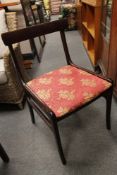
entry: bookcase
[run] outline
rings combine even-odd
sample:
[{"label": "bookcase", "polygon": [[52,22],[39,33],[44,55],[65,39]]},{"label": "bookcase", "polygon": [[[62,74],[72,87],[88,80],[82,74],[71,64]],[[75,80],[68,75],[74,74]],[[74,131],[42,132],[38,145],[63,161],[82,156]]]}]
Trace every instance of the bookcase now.
[{"label": "bookcase", "polygon": [[114,90],[114,94],[117,98],[117,33],[117,0],[102,0],[102,9],[101,26],[100,44],[100,58],[98,62],[98,63],[103,75],[108,77],[112,79],[113,80]]},{"label": "bookcase", "polygon": [[81,1],[82,3],[82,37],[84,46],[87,52],[91,62],[94,67],[95,68],[96,68],[98,59],[99,57],[99,45],[100,27],[101,9],[101,0],[83,0]]}]

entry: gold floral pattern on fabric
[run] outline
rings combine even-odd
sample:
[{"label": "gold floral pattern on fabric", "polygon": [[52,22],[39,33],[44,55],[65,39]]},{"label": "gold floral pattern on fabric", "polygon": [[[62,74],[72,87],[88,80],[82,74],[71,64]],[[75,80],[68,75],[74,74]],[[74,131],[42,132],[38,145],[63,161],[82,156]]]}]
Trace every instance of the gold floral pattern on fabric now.
[{"label": "gold floral pattern on fabric", "polygon": [[59,70],[61,74],[65,74],[68,75],[72,74],[72,71],[70,69],[64,68]]},{"label": "gold floral pattern on fabric", "polygon": [[59,93],[59,99],[62,99],[60,98],[68,100],[73,100],[75,98],[74,91],[75,90],[71,91],[65,90],[61,90],[57,93]]},{"label": "gold floral pattern on fabric", "polygon": [[96,83],[95,80],[87,79],[81,79],[82,84],[83,86],[96,87]]},{"label": "gold floral pattern on fabric", "polygon": [[38,96],[43,100],[47,100],[51,97],[50,93],[51,89],[46,90],[42,89],[44,90],[39,90],[37,93]]},{"label": "gold floral pattern on fabric", "polygon": [[83,75],[91,75],[89,73],[82,70],[79,70],[79,73]]},{"label": "gold floral pattern on fabric", "polygon": [[46,85],[51,84],[52,81],[52,77],[48,78],[44,77],[46,78],[41,78],[39,79],[39,83],[44,84]]},{"label": "gold floral pattern on fabric", "polygon": [[93,98],[93,94],[88,92],[84,92],[83,94],[84,98],[84,102],[86,102],[91,101],[89,100]]},{"label": "gold floral pattern on fabric", "polygon": [[59,80],[60,84],[66,85],[69,86],[74,84],[72,83],[74,83],[72,78],[60,78]]},{"label": "gold floral pattern on fabric", "polygon": [[105,88],[109,88],[111,85],[111,83],[106,82],[108,81],[103,81],[103,85],[104,83]]},{"label": "gold floral pattern on fabric", "polygon": [[69,108],[65,107],[61,107],[61,105],[57,111],[60,115],[63,115],[67,113],[68,111],[69,113]]}]

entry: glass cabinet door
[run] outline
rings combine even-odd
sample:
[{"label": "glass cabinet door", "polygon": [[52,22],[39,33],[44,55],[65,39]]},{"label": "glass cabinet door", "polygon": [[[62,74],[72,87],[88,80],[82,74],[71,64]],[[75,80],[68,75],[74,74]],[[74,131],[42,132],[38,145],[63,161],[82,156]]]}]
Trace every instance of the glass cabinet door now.
[{"label": "glass cabinet door", "polygon": [[102,3],[102,14],[101,27],[101,31],[107,42],[109,42],[110,38],[110,34],[111,22],[112,8],[112,4],[113,0],[103,0]]}]

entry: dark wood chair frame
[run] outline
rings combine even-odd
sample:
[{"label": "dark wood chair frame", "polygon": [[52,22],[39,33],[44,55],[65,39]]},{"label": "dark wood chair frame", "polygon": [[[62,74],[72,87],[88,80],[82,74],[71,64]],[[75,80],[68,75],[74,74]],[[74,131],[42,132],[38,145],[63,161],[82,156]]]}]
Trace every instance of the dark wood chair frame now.
[{"label": "dark wood chair frame", "polygon": [[[104,97],[106,100],[106,126],[109,131],[111,128],[110,114],[111,110],[111,105],[113,88],[113,84],[111,80],[95,74],[95,73],[83,68],[79,67],[73,63],[70,57],[65,36],[64,29],[67,28],[67,20],[65,19],[61,19],[63,20],[59,20],[34,26],[19,30],[20,31],[15,31],[2,34],[2,38],[4,42],[4,44],[8,46],[12,55],[13,60],[22,81],[22,83],[26,93],[28,106],[30,111],[32,123],[33,123],[34,125],[35,121],[33,110],[34,109],[50,128],[53,132],[56,140],[57,145],[61,160],[63,164],[66,164],[66,159],[65,159],[63,151],[60,137],[58,127],[58,122],[64,119],[73,113],[88,105],[92,102],[96,100],[101,97]],[[60,30],[60,33],[66,58],[67,64],[71,65],[86,71],[111,83],[112,83],[112,86],[106,90],[89,102],[88,102],[75,110],[59,118],[57,118],[52,110],[35,96],[26,85],[24,77],[22,73],[18,64],[17,57],[13,49],[13,44],[16,43],[29,39],[34,38],[41,35],[45,35],[51,33],[56,32]]]},{"label": "dark wood chair frame", "polygon": [[1,144],[0,145],[0,156],[5,163],[8,163],[9,162],[9,158],[6,152]]},{"label": "dark wood chair frame", "polygon": [[[20,0],[22,6],[25,22],[27,27],[30,26],[38,24],[33,10],[32,7],[31,1],[29,0]],[[46,41],[45,36],[43,36],[43,41],[42,38],[39,36],[38,36],[40,44],[41,44],[41,47],[39,51],[39,55],[38,53],[34,39],[30,39],[29,41],[30,41],[31,48],[33,53],[35,54],[33,55],[36,55],[39,62],[41,61],[41,57],[44,45],[45,45]],[[37,6],[37,12],[40,23],[44,22],[43,21],[42,18],[43,20],[43,15],[41,9],[40,10],[39,6]],[[27,12],[27,7],[30,12],[33,22],[31,25],[30,22]]]}]

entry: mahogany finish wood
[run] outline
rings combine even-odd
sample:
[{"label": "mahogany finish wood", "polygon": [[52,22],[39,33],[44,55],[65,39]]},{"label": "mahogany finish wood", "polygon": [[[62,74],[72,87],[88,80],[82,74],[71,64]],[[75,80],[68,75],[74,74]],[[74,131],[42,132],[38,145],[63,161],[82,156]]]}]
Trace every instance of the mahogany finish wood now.
[{"label": "mahogany finish wood", "polygon": [[[62,40],[63,46],[64,52],[65,50],[66,61],[69,65],[77,67],[75,68],[80,68],[72,62],[67,45],[66,39],[65,36],[64,29],[67,29],[68,25],[66,18],[61,20],[59,20],[34,26],[22,29],[19,30],[14,32],[10,32],[2,34],[2,38],[5,44],[9,47],[14,63],[16,66],[18,73],[20,76],[23,86],[25,90],[28,104],[30,112],[32,123],[35,123],[35,120],[33,110],[34,109],[45,122],[49,127],[53,133],[54,134],[57,145],[58,150],[61,160],[63,164],[66,164],[66,159],[65,159],[62,147],[59,131],[58,126],[58,122],[63,119],[64,119],[69,116],[73,113],[88,105],[96,100],[101,97],[104,97],[106,100],[106,125],[107,129],[111,129],[110,115],[111,109],[111,102],[112,98],[113,84],[109,89],[105,90],[100,94],[92,100],[91,100],[85,104],[84,104],[73,111],[66,114],[59,118],[57,118],[54,112],[43,102],[35,95],[32,93],[26,84],[27,81],[23,78],[24,76],[21,70],[19,63],[19,56],[17,59],[17,56],[14,51],[13,46],[14,43],[20,42],[29,39],[31,39],[38,36],[55,32],[59,31]],[[95,73],[85,69],[81,68],[79,69],[81,69],[91,73],[92,74],[96,76],[101,77],[101,76],[95,74]],[[113,82],[110,82],[112,81],[105,79],[111,83]]]},{"label": "mahogany finish wood", "polygon": [[[112,79],[114,83],[114,93],[117,98],[117,0],[113,0],[112,9],[111,23],[110,34],[110,38],[109,42],[107,42],[103,35],[102,31],[101,33],[101,37],[100,46],[101,44],[100,51],[100,56],[99,65],[101,69],[103,74]],[[104,13],[103,10],[102,13]]]},{"label": "mahogany finish wood", "polygon": [[109,58],[108,74],[108,78],[109,76],[114,82],[115,86],[114,87],[114,91],[117,98],[117,0],[113,0],[113,4],[112,19],[112,24],[111,33],[110,40],[111,38],[110,43]]},{"label": "mahogany finish wood", "polygon": [[[61,30],[62,32],[68,25],[67,21],[66,19],[62,19],[60,20],[54,21],[50,23],[50,22],[39,24],[35,25],[37,26],[32,26],[18,30],[19,35],[17,35],[17,31],[7,32],[9,33],[5,34],[2,35],[4,42],[5,45],[9,45],[17,43],[23,41],[27,40],[29,38],[34,38],[38,36],[41,36],[42,35],[51,33],[56,32]],[[7,36],[7,40],[6,38]]]}]

